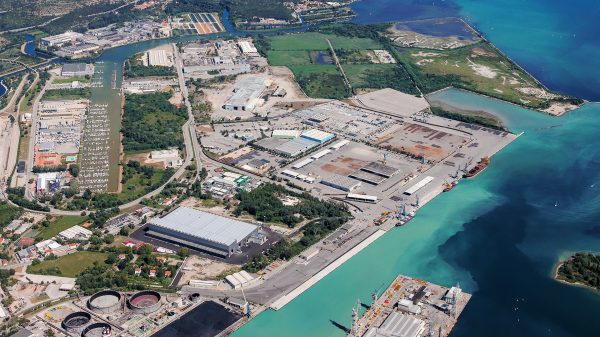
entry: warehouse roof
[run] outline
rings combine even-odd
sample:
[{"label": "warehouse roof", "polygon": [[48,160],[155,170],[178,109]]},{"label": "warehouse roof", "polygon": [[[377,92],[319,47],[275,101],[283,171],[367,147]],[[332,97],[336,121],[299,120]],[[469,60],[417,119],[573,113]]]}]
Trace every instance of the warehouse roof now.
[{"label": "warehouse roof", "polygon": [[216,215],[191,208],[185,207],[180,207],[161,218],[155,217],[149,222],[156,226],[193,236],[199,238],[227,245],[230,245],[236,242],[241,242],[256,230],[257,226],[247,223]]},{"label": "warehouse roof", "polygon": [[402,337],[417,337],[425,330],[425,324],[423,320],[419,319],[412,315],[408,315],[393,311],[379,328],[373,327],[368,330],[362,337],[385,337],[389,336]]}]

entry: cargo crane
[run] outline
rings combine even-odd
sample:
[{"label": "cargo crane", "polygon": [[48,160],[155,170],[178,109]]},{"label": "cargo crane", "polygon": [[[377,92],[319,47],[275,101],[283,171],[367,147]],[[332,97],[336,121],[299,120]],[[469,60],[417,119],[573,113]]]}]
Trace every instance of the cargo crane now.
[{"label": "cargo crane", "polygon": [[352,308],[352,321],[351,332],[352,334],[356,334],[358,331],[359,327],[358,322],[359,319],[360,301],[358,300],[357,299],[356,306]]}]

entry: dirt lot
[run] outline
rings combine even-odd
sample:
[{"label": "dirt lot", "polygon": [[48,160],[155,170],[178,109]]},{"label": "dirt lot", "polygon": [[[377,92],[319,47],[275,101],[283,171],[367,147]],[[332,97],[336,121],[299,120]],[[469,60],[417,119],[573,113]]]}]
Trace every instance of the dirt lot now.
[{"label": "dirt lot", "polygon": [[324,171],[341,175],[348,175],[356,171],[370,162],[350,157],[341,157],[333,160],[321,166],[321,169]]},{"label": "dirt lot", "polygon": [[177,286],[187,285],[191,279],[208,280],[217,280],[222,278],[226,275],[240,270],[240,267],[235,265],[229,264],[224,262],[211,260],[203,257],[191,255],[187,260],[185,264],[182,268],[182,275]]}]

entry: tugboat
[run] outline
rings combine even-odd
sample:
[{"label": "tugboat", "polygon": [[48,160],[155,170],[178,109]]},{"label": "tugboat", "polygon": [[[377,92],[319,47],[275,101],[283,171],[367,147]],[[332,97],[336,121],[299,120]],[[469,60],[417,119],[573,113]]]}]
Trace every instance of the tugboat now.
[{"label": "tugboat", "polygon": [[444,186],[443,192],[448,192],[454,188],[458,183],[458,181],[454,181],[451,183],[446,183]]},{"label": "tugboat", "polygon": [[471,178],[476,176],[480,173],[489,165],[490,161],[489,157],[483,157],[478,163],[477,165],[463,175],[464,178]]}]

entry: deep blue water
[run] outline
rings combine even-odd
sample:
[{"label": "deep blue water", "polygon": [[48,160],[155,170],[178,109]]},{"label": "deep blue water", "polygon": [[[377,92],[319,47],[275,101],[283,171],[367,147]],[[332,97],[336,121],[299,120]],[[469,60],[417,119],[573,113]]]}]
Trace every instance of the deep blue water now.
[{"label": "deep blue water", "polygon": [[0,80],[0,97],[4,95],[6,92],[6,88],[3,83],[1,78]]},{"label": "deep blue water", "polygon": [[[552,117],[472,94],[452,90],[438,94],[436,98],[461,108],[484,110],[501,115],[512,130],[524,133],[518,140],[493,157],[491,166],[475,179],[462,182],[451,192],[440,196],[424,207],[408,225],[391,231],[278,312],[266,311],[236,333],[235,337],[284,336],[346,336],[330,320],[350,327],[350,309],[358,298],[368,302],[370,293],[401,273],[447,285],[457,281],[474,296],[452,332],[451,337],[540,337],[544,336],[587,337],[600,335],[600,295],[592,291],[559,283],[552,279],[554,263],[575,251],[600,251],[600,104],[589,104],[560,118]],[[424,1],[416,0],[364,0],[353,5],[362,23],[462,15],[486,35],[491,41],[552,89],[592,100],[600,100],[600,36],[599,1],[487,0]]]}]

